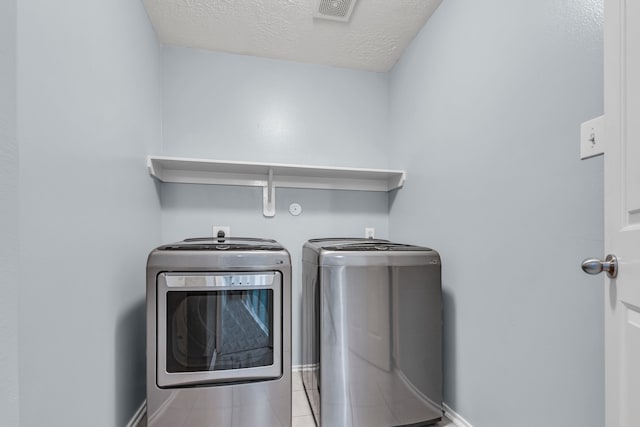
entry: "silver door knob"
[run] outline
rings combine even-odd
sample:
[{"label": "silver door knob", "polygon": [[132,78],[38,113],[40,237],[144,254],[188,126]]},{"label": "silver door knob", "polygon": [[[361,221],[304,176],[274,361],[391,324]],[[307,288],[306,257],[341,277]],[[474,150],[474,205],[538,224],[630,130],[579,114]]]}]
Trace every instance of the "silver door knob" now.
[{"label": "silver door knob", "polygon": [[596,258],[588,258],[583,261],[581,266],[584,272],[588,273],[586,274],[596,275],[604,271],[606,272],[609,278],[615,278],[617,275],[618,264],[617,259],[615,255],[610,254],[606,256],[605,261],[602,261]]}]

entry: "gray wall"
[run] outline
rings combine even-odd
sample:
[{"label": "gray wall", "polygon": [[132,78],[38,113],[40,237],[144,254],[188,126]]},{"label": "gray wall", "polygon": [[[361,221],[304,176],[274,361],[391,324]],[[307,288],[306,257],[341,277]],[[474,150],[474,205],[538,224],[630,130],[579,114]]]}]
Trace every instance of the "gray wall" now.
[{"label": "gray wall", "polygon": [[145,264],[148,251],[160,242],[160,212],[155,186],[146,171],[145,155],[160,149],[161,128],[159,47],[140,1],[117,0],[83,1],[78,0],[40,1],[18,3],[18,115],[20,215],[20,295],[19,324],[20,350],[20,425],[25,427],[94,425],[109,427],[126,425],[145,397],[144,324]]},{"label": "gray wall", "polygon": [[353,70],[184,48],[163,47],[163,150],[165,154],[218,159],[360,167],[387,167],[387,78],[385,74]]},{"label": "gray wall", "polygon": [[18,257],[16,249],[18,245],[18,155],[16,113],[16,0],[0,1],[0,219],[0,234],[2,241],[0,248],[0,291],[2,295],[0,301],[0,424],[7,427],[13,427],[18,425],[19,418],[18,389]]},{"label": "gray wall", "polygon": [[538,426],[603,426],[603,340],[602,279],[585,276],[578,267],[582,259],[603,252],[603,215],[602,158],[579,161],[579,123],[603,113],[602,2],[598,0],[572,1],[449,0],[443,3],[390,74],[391,167],[407,169],[407,186],[398,192],[390,212],[390,235],[395,239],[432,246],[442,253],[445,305],[445,401],[475,427]]},{"label": "gray wall", "polygon": [[[163,57],[163,154],[218,159],[379,168],[387,168],[388,81],[385,74],[367,72],[189,49],[165,47]],[[234,236],[275,238],[291,251],[293,266],[293,365],[301,364],[300,351],[301,247],[308,238],[336,236],[364,236],[364,227],[374,226],[378,237],[388,236],[388,197],[387,193],[341,191],[276,189],[276,217],[266,219],[262,214],[262,194],[260,188],[162,184],[161,191],[163,240],[168,242],[195,236],[212,235],[211,225],[229,225]],[[288,206],[294,202],[301,203],[304,212],[296,218],[288,214]]]}]

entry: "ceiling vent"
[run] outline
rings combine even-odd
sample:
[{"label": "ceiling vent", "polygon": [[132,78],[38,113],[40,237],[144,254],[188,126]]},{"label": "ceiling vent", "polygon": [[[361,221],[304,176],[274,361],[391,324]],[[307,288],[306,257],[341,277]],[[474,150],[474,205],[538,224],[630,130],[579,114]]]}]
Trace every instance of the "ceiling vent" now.
[{"label": "ceiling vent", "polygon": [[316,9],[314,13],[314,17],[320,19],[324,19],[336,21],[347,22],[349,21],[357,0],[318,0]]}]

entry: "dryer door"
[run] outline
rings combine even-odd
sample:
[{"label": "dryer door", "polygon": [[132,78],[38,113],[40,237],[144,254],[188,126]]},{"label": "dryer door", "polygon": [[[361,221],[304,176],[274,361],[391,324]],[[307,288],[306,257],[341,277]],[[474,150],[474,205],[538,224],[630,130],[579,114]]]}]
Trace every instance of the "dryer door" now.
[{"label": "dryer door", "polygon": [[161,273],[158,277],[157,326],[157,383],[159,387],[171,387],[204,384],[257,381],[277,378],[282,375],[282,332],[281,317],[282,276],[280,272],[248,273]]}]

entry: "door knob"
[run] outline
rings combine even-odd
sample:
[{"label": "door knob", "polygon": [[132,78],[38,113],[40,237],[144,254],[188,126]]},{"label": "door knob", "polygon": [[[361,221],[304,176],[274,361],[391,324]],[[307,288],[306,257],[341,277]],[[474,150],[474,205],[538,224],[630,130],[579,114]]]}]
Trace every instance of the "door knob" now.
[{"label": "door knob", "polygon": [[583,261],[581,266],[584,272],[588,273],[586,274],[596,275],[604,271],[606,272],[609,278],[615,278],[617,275],[617,269],[618,265],[617,258],[615,255],[610,254],[606,256],[605,261],[602,261],[596,258],[588,258]]}]

